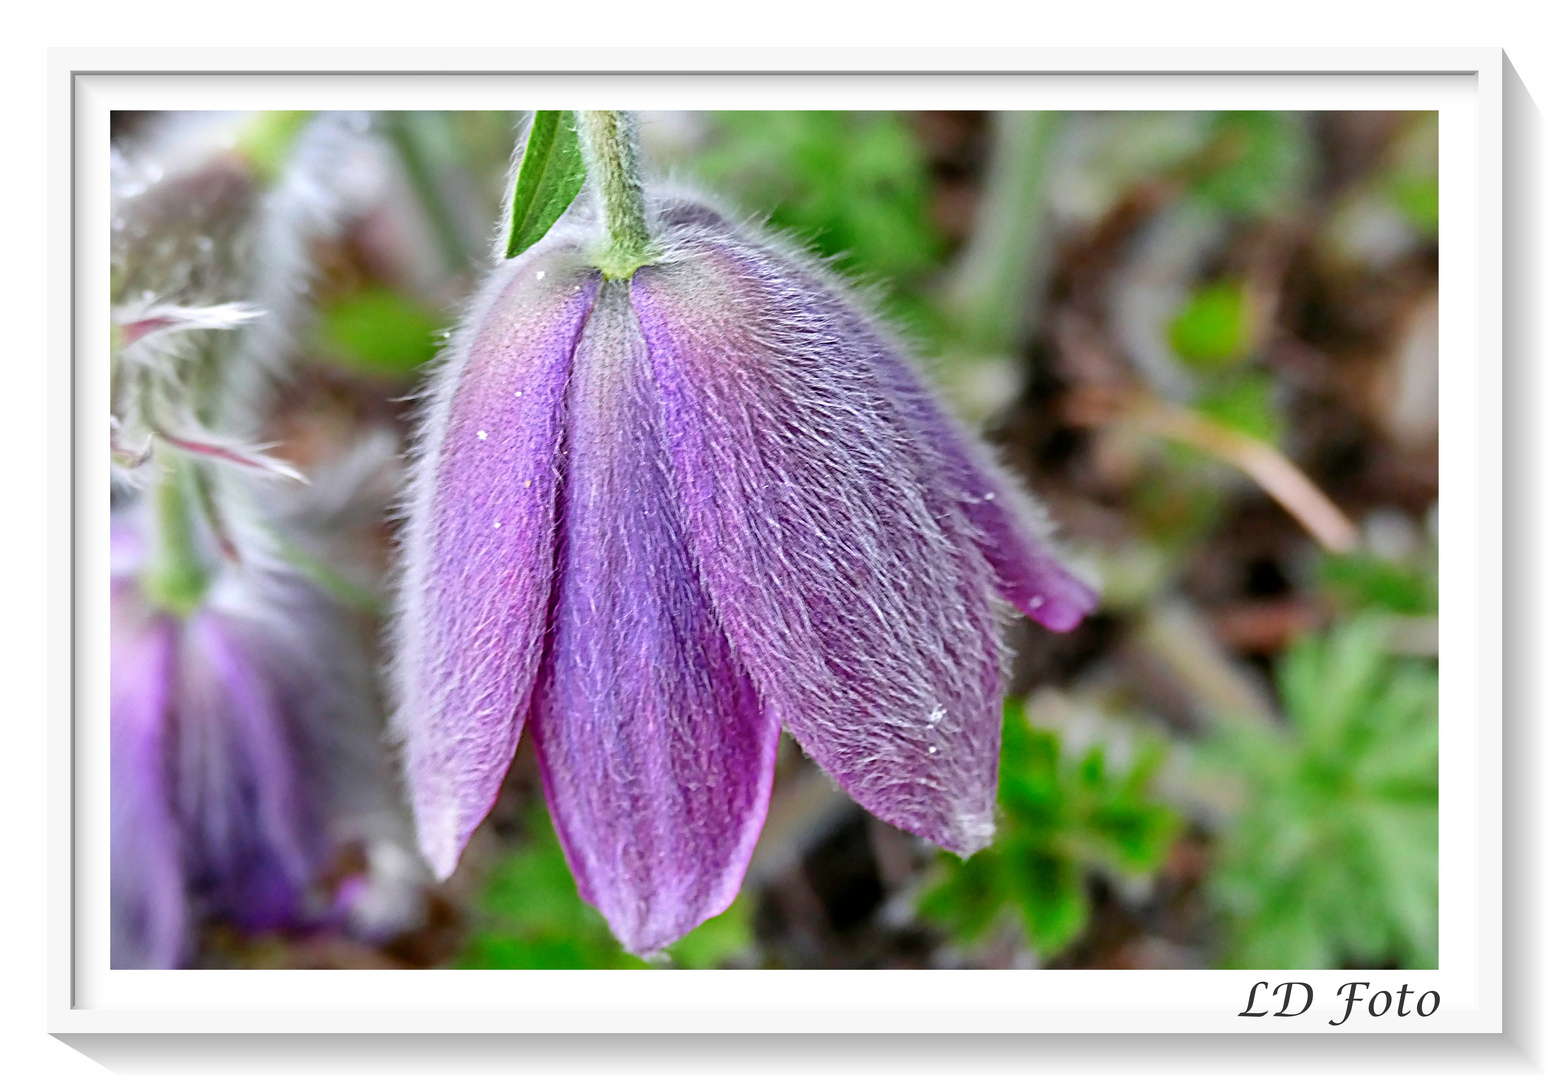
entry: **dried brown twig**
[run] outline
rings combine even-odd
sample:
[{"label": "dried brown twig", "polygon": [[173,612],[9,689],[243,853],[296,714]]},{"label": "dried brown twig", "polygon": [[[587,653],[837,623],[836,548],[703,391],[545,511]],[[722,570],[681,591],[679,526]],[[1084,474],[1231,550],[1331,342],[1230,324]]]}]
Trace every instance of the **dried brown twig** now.
[{"label": "dried brown twig", "polygon": [[1348,553],[1357,547],[1360,535],[1355,525],[1299,468],[1274,446],[1218,423],[1185,408],[1133,391],[1098,390],[1094,388],[1073,393],[1066,401],[1065,418],[1078,425],[1095,426],[1116,423],[1189,445],[1233,466],[1251,477],[1326,548],[1335,553]]}]

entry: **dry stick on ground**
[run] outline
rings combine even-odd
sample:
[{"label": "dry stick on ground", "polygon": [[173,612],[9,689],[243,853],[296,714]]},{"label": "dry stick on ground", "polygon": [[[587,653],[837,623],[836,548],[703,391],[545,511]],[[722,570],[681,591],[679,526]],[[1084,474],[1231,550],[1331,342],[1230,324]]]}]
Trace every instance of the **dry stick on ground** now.
[{"label": "dry stick on ground", "polygon": [[1353,551],[1359,543],[1358,529],[1339,509],[1291,460],[1272,445],[1231,429],[1187,409],[1135,392],[1114,393],[1091,390],[1074,393],[1066,402],[1066,416],[1071,422],[1089,427],[1116,422],[1189,445],[1231,465],[1249,475],[1329,551],[1341,554]]}]

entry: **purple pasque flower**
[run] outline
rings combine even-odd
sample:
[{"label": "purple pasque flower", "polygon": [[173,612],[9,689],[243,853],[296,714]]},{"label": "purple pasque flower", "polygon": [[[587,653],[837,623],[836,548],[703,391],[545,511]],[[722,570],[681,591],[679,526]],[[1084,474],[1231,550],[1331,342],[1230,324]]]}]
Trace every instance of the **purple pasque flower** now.
[{"label": "purple pasque flower", "polygon": [[424,855],[444,878],[495,798],[524,726],[531,730],[553,819],[580,889],[631,951],[646,954],[671,943],[734,899],[766,813],[781,727],[856,801],[882,819],[965,856],[990,842],[1004,677],[998,597],[1054,630],[1069,630],[1095,605],[1095,594],[1051,554],[1040,518],[979,444],[946,415],[896,346],[835,283],[803,258],[691,201],[657,206],[652,229],[659,256],[623,280],[608,280],[588,263],[586,235],[566,225],[493,273],[453,343],[430,392],[409,499],[397,634],[398,727]]},{"label": "purple pasque flower", "polygon": [[334,797],[327,790],[335,764],[326,759],[349,740],[339,732],[349,707],[334,671],[342,644],[338,626],[329,626],[326,604],[309,586],[280,572],[232,572],[216,582],[198,608],[182,616],[150,604],[122,551],[134,547],[116,527],[110,668],[111,848],[111,961],[115,967],[176,967],[192,958],[196,927],[213,919],[253,933],[315,924],[326,900],[316,893],[316,879],[333,853]]},{"label": "purple pasque flower", "polygon": [[114,968],[167,968],[177,966],[185,956],[188,915],[182,868],[182,842],[171,795],[172,733],[169,717],[173,686],[177,625],[170,616],[155,617],[137,601],[133,582],[115,580],[113,585],[110,678],[110,827],[111,963]]}]

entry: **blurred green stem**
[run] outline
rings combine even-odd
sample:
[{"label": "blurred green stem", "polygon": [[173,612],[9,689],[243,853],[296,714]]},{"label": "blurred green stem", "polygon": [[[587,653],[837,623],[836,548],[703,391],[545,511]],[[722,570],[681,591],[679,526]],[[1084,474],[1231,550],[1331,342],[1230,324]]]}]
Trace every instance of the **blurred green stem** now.
[{"label": "blurred green stem", "polygon": [[1144,649],[1159,659],[1189,693],[1201,720],[1208,723],[1236,723],[1258,726],[1272,725],[1276,707],[1264,689],[1244,667],[1225,652],[1195,608],[1180,596],[1154,602],[1137,623],[1137,639]]},{"label": "blurred green stem", "polygon": [[210,581],[196,525],[197,502],[190,463],[168,447],[157,449],[162,471],[154,494],[155,530],[151,554],[142,579],[145,593],[153,605],[179,616],[187,616],[197,607]]},{"label": "blurred green stem", "polygon": [[460,272],[471,259],[472,254],[465,235],[435,178],[421,135],[415,128],[415,117],[423,115],[399,111],[383,113],[388,137],[405,171],[406,176],[428,218],[447,268],[454,273]]},{"label": "blurred green stem", "polygon": [[975,220],[974,231],[955,269],[946,300],[972,349],[986,356],[1015,352],[1036,325],[1038,284],[1051,262],[1045,241],[1049,163],[1055,138],[1063,123],[1063,114],[1048,112],[1004,112],[995,114],[993,145],[988,177]]}]

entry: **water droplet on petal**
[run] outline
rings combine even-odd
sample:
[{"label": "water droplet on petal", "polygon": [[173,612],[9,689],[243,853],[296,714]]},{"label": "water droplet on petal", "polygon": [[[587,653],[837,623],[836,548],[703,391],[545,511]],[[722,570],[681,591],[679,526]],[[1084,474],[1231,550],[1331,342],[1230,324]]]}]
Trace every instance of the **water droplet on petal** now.
[{"label": "water droplet on petal", "polygon": [[1029,602],[1029,607],[1035,609],[1036,609],[1042,606],[1044,602],[1044,598],[1035,596]]},{"label": "water droplet on petal", "polygon": [[986,501],[994,501],[996,497],[995,492],[986,492],[982,498]]},{"label": "water droplet on petal", "polygon": [[537,280],[543,280],[547,273],[543,270],[538,270],[535,276]]},{"label": "water droplet on petal", "polygon": [[934,755],[938,753],[938,748],[933,745],[928,747],[928,752],[930,755]]},{"label": "water droplet on petal", "polygon": [[483,430],[479,430],[477,433],[477,438],[482,441],[486,440],[488,436],[487,431]]},{"label": "water droplet on petal", "polygon": [[497,520],[493,522],[493,527],[497,529],[501,527],[501,521]]}]

